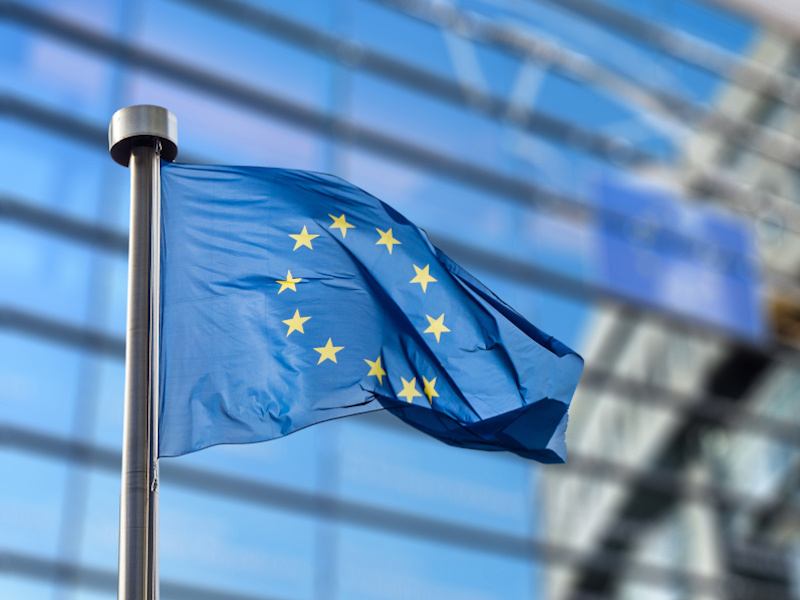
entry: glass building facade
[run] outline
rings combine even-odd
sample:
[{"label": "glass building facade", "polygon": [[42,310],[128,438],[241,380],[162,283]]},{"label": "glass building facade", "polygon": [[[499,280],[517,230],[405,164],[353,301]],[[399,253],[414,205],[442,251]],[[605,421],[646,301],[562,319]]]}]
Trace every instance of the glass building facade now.
[{"label": "glass building facade", "polygon": [[[698,134],[668,99],[653,103],[659,89],[711,112],[728,85],[724,76],[654,47],[630,26],[650,23],[741,61],[763,34],[756,23],[702,2],[569,2],[496,0],[450,3],[399,0],[273,1],[237,0],[34,1],[0,3],[0,498],[0,598],[97,599],[115,597],[127,264],[128,171],[110,161],[105,140],[108,118],[119,106],[158,103],[178,115],[182,161],[291,167],[337,173],[386,201],[428,231],[433,239],[531,321],[586,354],[592,371],[576,399],[572,462],[548,468],[510,456],[451,449],[378,413],[327,423],[266,444],[219,447],[161,463],[160,564],[162,597],[301,600],[433,598],[465,600],[580,597],[716,597],[694,572],[720,583],[741,575],[711,530],[744,540],[746,527],[768,532],[770,553],[778,545],[787,593],[797,594],[798,569],[797,492],[783,492],[787,472],[798,467],[796,449],[784,439],[797,432],[797,369],[789,364],[760,379],[747,409],[787,428],[777,443],[771,430],[751,441],[735,419],[679,446],[696,444],[704,460],[652,464],[667,425],[700,418],[674,398],[656,410],[645,409],[648,385],[689,396],[704,392],[707,370],[730,351],[734,336],[670,330],[682,316],[627,299],[598,264],[596,181],[659,169],[688,182],[687,149]],[[626,548],[625,559],[653,566],[627,580],[624,567],[602,565],[607,549],[591,531],[601,531],[613,506],[640,501],[636,477],[667,471],[701,490],[665,515],[647,513],[650,525]],[[727,504],[710,510],[702,492],[706,481],[780,504],[783,521],[755,525]],[[779,234],[794,252],[793,233],[761,212],[756,217],[762,263],[773,265],[764,242]],[[736,205],[717,188],[703,199],[743,215],[753,204]],[[565,585],[599,571],[615,585]],[[759,124],[780,130],[780,111],[763,109]],[[610,391],[600,372],[611,373],[617,387]]]}]

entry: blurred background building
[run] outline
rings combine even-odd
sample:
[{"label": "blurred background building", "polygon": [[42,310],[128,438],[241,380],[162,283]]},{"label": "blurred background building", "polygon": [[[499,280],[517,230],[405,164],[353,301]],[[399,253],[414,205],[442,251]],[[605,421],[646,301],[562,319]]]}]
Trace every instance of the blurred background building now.
[{"label": "blurred background building", "polygon": [[336,172],[383,199],[429,231],[437,243],[536,324],[582,352],[587,371],[571,408],[569,464],[545,467],[510,456],[451,449],[377,413],[324,424],[270,443],[215,448],[161,463],[161,579],[164,599],[593,599],[800,599],[800,208],[798,201],[800,146],[800,20],[792,4],[752,0],[355,0],[282,2],[247,0],[5,1],[0,10],[0,598],[95,599],[115,597],[126,280],[128,173],[109,159],[104,138],[109,117],[117,107],[144,102],[165,105],[179,117],[183,161],[281,166]]}]

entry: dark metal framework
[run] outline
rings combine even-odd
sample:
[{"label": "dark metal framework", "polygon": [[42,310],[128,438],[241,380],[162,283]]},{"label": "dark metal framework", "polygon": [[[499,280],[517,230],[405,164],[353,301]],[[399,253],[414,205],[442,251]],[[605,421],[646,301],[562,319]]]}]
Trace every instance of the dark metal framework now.
[{"label": "dark metal framework", "polygon": [[[628,215],[592,206],[574,197],[555,192],[531,181],[433,150],[423,145],[401,139],[352,121],[299,104],[289,99],[236,81],[113,38],[74,23],[13,1],[0,6],[0,16],[88,50],[169,79],[181,85],[198,90],[223,100],[324,136],[367,150],[421,170],[443,176],[462,184],[490,192],[524,207],[542,210],[576,222],[595,222],[600,218],[613,220],[624,226],[644,225],[652,228],[653,224],[641,223]],[[666,227],[658,227],[656,231],[705,259],[736,260],[735,256],[719,255],[720,251],[698,241],[684,238],[681,234]],[[794,285],[785,274],[765,270],[767,275],[783,285]],[[793,293],[800,295],[800,289],[792,289]],[[7,98],[6,102],[13,104],[14,98]]]},{"label": "dark metal framework", "polygon": [[[534,560],[602,572],[613,573],[624,567],[632,569],[635,580],[658,586],[670,586],[676,581],[686,582],[696,589],[719,598],[728,585],[736,585],[748,590],[756,597],[768,597],[775,600],[792,600],[775,586],[755,584],[744,579],[723,579],[701,575],[685,570],[631,561],[622,553],[607,552],[601,555],[588,555],[572,548],[524,536],[517,536],[406,512],[383,508],[318,493],[311,493],[282,486],[168,462],[160,465],[164,480],[173,485],[258,506],[268,506],[319,518],[332,520],[418,539],[428,540],[521,560]],[[41,456],[78,463],[91,468],[116,472],[121,458],[117,451],[49,434],[0,424],[0,445],[24,450]]]}]

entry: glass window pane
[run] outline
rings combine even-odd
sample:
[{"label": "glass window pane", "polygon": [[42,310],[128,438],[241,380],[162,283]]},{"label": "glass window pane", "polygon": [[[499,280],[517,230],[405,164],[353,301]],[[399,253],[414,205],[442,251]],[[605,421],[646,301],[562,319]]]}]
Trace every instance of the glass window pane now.
[{"label": "glass window pane", "polygon": [[73,405],[76,399],[82,355],[71,348],[53,344],[18,333],[0,332],[0,383],[4,392],[0,398],[0,422],[66,435],[71,430]]}]

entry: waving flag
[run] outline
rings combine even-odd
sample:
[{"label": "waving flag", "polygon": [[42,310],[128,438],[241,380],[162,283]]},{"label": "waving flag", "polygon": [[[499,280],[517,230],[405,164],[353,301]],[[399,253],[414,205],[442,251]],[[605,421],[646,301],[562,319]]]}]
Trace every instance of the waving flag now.
[{"label": "waving flag", "polygon": [[582,359],[559,341],[536,328],[430,243],[425,233],[387,205],[339,178],[310,172],[264,168],[162,164],[162,231],[160,389],[160,456],[176,456],[220,443],[246,443],[276,438],[324,420],[382,409],[450,445],[490,450],[506,450],[545,462],[563,462],[567,408],[582,371]]}]

